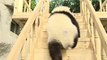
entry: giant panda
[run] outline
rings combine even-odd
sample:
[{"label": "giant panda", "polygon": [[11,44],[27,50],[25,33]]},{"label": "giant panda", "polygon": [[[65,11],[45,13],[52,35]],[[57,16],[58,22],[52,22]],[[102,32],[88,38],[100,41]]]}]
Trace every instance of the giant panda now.
[{"label": "giant panda", "polygon": [[73,48],[77,45],[78,39],[80,36],[80,31],[79,26],[76,20],[73,16],[71,12],[71,9],[69,7],[63,6],[59,6],[55,8],[54,8],[51,14],[50,14],[47,26],[48,41],[48,47],[51,59],[54,60],[62,60],[62,55],[61,50],[64,49],[65,50],[69,48],[69,47],[72,48]]}]

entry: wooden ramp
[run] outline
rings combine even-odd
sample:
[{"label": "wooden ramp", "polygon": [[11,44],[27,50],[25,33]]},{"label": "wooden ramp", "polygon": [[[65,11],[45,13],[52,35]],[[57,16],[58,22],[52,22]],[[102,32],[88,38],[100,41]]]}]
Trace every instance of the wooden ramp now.
[{"label": "wooden ramp", "polygon": [[[95,54],[93,53],[95,53],[92,48],[91,45],[90,41],[91,41],[88,34],[88,31],[87,31],[85,23],[84,24],[83,19],[80,13],[79,16],[76,16],[77,15],[79,14],[76,14],[75,16],[76,18],[78,21],[80,26],[81,34],[81,38],[79,38],[79,42],[76,48],[74,49],[67,50],[66,52],[63,52],[63,59],[66,60],[96,60]],[[35,50],[35,59],[45,60],[43,59],[47,60],[50,60],[49,53],[47,47],[46,48],[43,46],[47,46],[45,45],[43,45],[42,42],[39,46],[41,46],[37,48]],[[47,39],[45,36],[43,39],[47,40]],[[45,48],[39,48],[42,46],[43,47]],[[45,41],[44,43],[46,43]]]},{"label": "wooden ramp", "polygon": [[[47,34],[46,30],[47,24],[49,13],[49,1],[45,0],[40,0],[39,2],[33,11],[32,12],[29,6],[30,2],[30,0],[29,0],[29,4],[25,2],[27,1],[26,0],[22,1],[23,0],[17,0],[14,2],[18,2],[15,6],[13,17],[14,20],[18,23],[22,25],[25,24],[16,42],[10,52],[7,58],[7,60],[51,60],[47,47]],[[62,51],[63,55],[63,60],[107,60],[107,44],[106,33],[104,29],[102,24],[101,23],[99,18],[103,15],[102,13],[104,8],[102,6],[101,12],[102,15],[96,15],[101,13],[99,13],[96,13],[93,7],[92,6],[91,1],[87,0],[81,0],[80,2],[81,12],[79,13],[74,13],[74,16],[77,20],[79,24],[80,28],[81,38],[80,36],[79,41],[76,48],[74,49],[70,49],[66,51]],[[23,9],[23,6],[27,6],[28,7]],[[107,18],[105,15],[103,18]],[[18,5],[19,1],[21,3]],[[104,2],[103,6],[105,4]],[[21,6],[22,8],[20,8]]]}]

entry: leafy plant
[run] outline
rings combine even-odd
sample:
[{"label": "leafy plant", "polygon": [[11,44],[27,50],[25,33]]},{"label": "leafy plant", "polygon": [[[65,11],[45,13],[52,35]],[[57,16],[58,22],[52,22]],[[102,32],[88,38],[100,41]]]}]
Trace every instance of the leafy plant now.
[{"label": "leafy plant", "polygon": [[98,11],[99,11],[100,7],[99,5],[99,1],[98,0],[94,0],[93,2],[92,0],[92,4],[95,10]]},{"label": "leafy plant", "polygon": [[[51,0],[50,2],[50,6],[49,9],[50,7],[50,12],[56,7],[61,5],[70,7],[72,9],[72,13],[73,11],[75,13],[76,11],[76,13],[79,12],[80,12],[80,0]],[[94,7],[96,11],[98,11],[100,7],[99,6],[99,0],[92,0],[93,7]],[[35,0],[31,0],[31,9],[33,10],[35,8],[36,4]],[[101,0],[103,1],[105,0]]]},{"label": "leafy plant", "polygon": [[57,6],[61,5],[70,7],[71,9],[72,7],[72,11],[75,12],[79,12],[80,10],[79,3],[80,5],[79,1],[80,2],[79,0],[52,0],[50,3],[50,12]]},{"label": "leafy plant", "polygon": [[35,0],[31,0],[31,9],[34,10],[34,9],[36,5],[36,4]]}]

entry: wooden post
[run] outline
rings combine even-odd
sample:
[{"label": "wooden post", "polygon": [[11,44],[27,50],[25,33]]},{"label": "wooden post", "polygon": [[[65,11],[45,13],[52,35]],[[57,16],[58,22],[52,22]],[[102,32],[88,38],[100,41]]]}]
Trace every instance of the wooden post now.
[{"label": "wooden post", "polygon": [[29,42],[26,41],[23,46],[22,48],[21,57],[22,60],[26,60],[27,56],[27,45],[28,47],[27,43]]},{"label": "wooden post", "polygon": [[91,3],[89,3],[91,2],[87,0],[83,0],[87,3],[87,5],[90,11],[93,16],[92,15],[93,21],[98,32],[99,36],[101,39],[101,43],[104,48],[104,49],[106,52],[105,53],[107,54],[107,46],[106,48],[107,44],[107,38],[106,40],[107,35],[100,21],[95,12],[94,8],[93,8]]},{"label": "wooden post", "polygon": [[31,0],[29,0],[29,11],[33,11],[31,9]]},{"label": "wooden post", "polygon": [[29,49],[30,47],[29,51],[28,60],[34,60],[34,37],[35,33],[33,32],[35,32],[35,28],[34,25],[32,25],[30,34],[31,38],[29,42],[29,46],[30,44]]},{"label": "wooden post", "polygon": [[15,0],[14,3],[14,13],[17,13],[18,6],[17,8],[18,4],[17,2],[20,0]]},{"label": "wooden post", "polygon": [[106,4],[106,13],[107,11],[107,2]]},{"label": "wooden post", "polygon": [[100,12],[102,12],[102,0],[99,0],[100,4]]},{"label": "wooden post", "polygon": [[14,9],[14,13],[22,12],[23,8],[23,0],[15,0],[15,1],[14,5],[15,3],[14,7],[15,5]]},{"label": "wooden post", "polygon": [[96,46],[95,44],[96,48],[96,52],[97,60],[102,60],[102,56],[101,58],[102,53],[101,42],[100,38],[99,40],[98,32],[95,30],[94,29],[95,33],[94,32],[95,36],[95,40]]},{"label": "wooden post", "polygon": [[83,13],[83,0],[80,0],[80,13]]},{"label": "wooden post", "polygon": [[47,47],[48,49],[47,44],[47,39],[46,28],[47,24],[46,26],[48,19],[49,14],[48,16],[49,12],[49,4],[48,6],[49,2],[50,1],[45,0],[42,7],[43,9],[42,13],[41,11],[40,20],[40,24],[38,28],[38,33],[37,31],[38,35],[38,36],[36,44],[37,47],[35,47],[35,60],[50,60],[48,51]]},{"label": "wooden post", "polygon": [[91,40],[94,50],[94,52],[96,47],[95,44],[95,39],[94,30],[94,26],[92,17],[90,17],[91,21],[90,20],[91,24],[90,26],[91,34]]}]

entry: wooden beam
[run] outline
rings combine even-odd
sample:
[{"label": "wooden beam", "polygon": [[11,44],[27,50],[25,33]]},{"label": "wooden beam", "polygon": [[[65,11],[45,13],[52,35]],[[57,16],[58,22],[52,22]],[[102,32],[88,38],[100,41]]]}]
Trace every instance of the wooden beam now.
[{"label": "wooden beam", "polygon": [[28,4],[26,0],[24,0],[25,5],[28,7],[29,11],[32,11],[32,9],[31,9],[29,4]]},{"label": "wooden beam", "polygon": [[14,13],[21,12],[22,12],[23,8],[23,0],[15,0],[14,5]]},{"label": "wooden beam", "polygon": [[100,4],[100,11],[102,11],[102,0],[99,0]]},{"label": "wooden beam", "polygon": [[21,19],[27,20],[29,17],[31,13],[29,12],[25,12],[23,13],[17,13],[13,14],[12,19],[19,20],[23,20]]},{"label": "wooden beam", "polygon": [[103,8],[106,4],[107,2],[107,0],[105,0],[102,5]]},{"label": "wooden beam", "polygon": [[107,12],[96,12],[97,17],[102,18],[107,18]]}]

